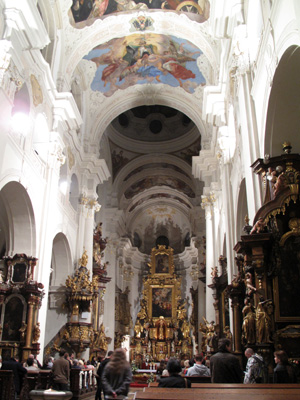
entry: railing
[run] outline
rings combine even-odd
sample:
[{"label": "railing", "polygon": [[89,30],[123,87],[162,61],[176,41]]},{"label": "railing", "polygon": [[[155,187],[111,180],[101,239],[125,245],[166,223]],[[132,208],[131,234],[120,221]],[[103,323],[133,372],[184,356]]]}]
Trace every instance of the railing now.
[{"label": "railing", "polygon": [[[72,368],[70,372],[70,390],[73,394],[72,400],[82,400],[88,397],[94,397],[97,389],[97,382],[92,370],[85,369],[83,370]],[[51,382],[52,378],[51,374],[51,370],[42,370],[38,371],[29,371],[24,378],[22,389],[20,395],[20,400],[29,400],[29,392],[32,390],[45,390],[51,388]],[[11,400],[15,398],[14,396],[13,371],[8,371],[0,370],[0,399]]]}]

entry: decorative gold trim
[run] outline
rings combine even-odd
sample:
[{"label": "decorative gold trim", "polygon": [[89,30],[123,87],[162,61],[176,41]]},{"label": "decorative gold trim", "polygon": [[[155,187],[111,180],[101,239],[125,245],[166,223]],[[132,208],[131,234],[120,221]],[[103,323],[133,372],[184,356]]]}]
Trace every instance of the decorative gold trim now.
[{"label": "decorative gold trim", "polygon": [[273,295],[275,302],[275,322],[292,322],[290,321],[300,322],[300,317],[291,316],[285,317],[284,317],[280,315],[279,296],[279,292],[278,277],[276,276],[273,280]]},{"label": "decorative gold trim", "polygon": [[291,218],[289,221],[288,225],[291,230],[290,231],[285,233],[281,238],[279,244],[281,245],[279,246],[284,246],[285,241],[292,236],[299,236],[300,234],[300,219],[298,218]]}]

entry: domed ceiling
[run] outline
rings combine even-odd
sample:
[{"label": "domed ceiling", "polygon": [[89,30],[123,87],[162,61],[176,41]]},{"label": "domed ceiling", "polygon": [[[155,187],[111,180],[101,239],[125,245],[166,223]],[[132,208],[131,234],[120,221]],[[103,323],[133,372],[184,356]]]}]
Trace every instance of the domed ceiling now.
[{"label": "domed ceiling", "polygon": [[136,107],[126,111],[113,120],[102,140],[108,142],[110,158],[107,162],[111,167],[113,193],[112,198],[118,197],[119,208],[124,210],[126,216],[127,234],[138,243],[141,251],[149,253],[159,235],[169,237],[170,244],[176,252],[182,252],[186,243],[186,237],[191,234],[190,216],[194,206],[198,205],[196,198],[201,186],[192,176],[191,171],[192,157],[199,154],[201,143],[201,135],[193,122],[183,113],[173,108],[155,104],[153,105]]}]

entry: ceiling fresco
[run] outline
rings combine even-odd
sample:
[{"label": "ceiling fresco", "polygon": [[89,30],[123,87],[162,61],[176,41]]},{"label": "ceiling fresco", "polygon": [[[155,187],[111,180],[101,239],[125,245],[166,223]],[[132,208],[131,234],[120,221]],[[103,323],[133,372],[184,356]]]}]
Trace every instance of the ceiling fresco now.
[{"label": "ceiling fresco", "polygon": [[137,1],[129,0],[74,0],[70,9],[70,23],[80,28],[91,24],[97,19],[106,17],[108,15],[122,12],[138,10],[146,10],[150,9],[154,10],[175,11],[178,13],[185,13],[189,18],[197,21],[198,22],[204,22],[209,18],[210,4],[208,0],[189,1],[181,0],[135,0]]},{"label": "ceiling fresco", "polygon": [[180,168],[175,165],[174,165],[167,163],[147,163],[149,164],[145,164],[137,168],[132,171],[125,177],[124,181],[127,181],[130,177],[147,169],[152,169],[156,170],[161,169],[170,169],[180,173],[184,175],[189,178],[189,175]]},{"label": "ceiling fresco", "polygon": [[156,84],[161,83],[176,87],[181,86],[187,93],[193,93],[198,86],[204,86],[206,81],[197,64],[197,59],[203,54],[201,50],[194,45],[189,41],[172,36],[152,33],[147,33],[143,34],[134,34],[124,37],[113,39],[106,43],[99,45],[87,54],[84,59],[95,63],[97,68],[90,87],[94,91],[100,91],[107,97],[111,96],[118,90],[123,90],[135,84],[155,83]]},{"label": "ceiling fresco", "polygon": [[191,188],[191,187],[181,180],[170,176],[164,175],[156,176],[147,177],[136,182],[131,187],[126,190],[125,195],[126,199],[131,199],[137,194],[145,190],[150,189],[156,186],[166,186],[179,191],[191,198],[195,198],[195,192]]},{"label": "ceiling fresco", "polygon": [[145,197],[136,202],[129,210],[129,212],[131,212],[137,207],[143,203],[147,202],[148,200],[159,199],[159,200],[164,199],[172,199],[177,201],[181,203],[187,207],[187,208],[191,209],[191,208],[190,204],[189,204],[181,198],[177,196],[172,195],[167,193],[156,193]]}]

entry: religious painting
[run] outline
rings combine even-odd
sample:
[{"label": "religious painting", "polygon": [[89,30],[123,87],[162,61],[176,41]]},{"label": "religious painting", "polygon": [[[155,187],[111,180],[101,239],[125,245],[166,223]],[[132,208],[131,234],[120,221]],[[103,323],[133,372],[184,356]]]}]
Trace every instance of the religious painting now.
[{"label": "religious painting", "polygon": [[[153,9],[168,11],[175,11],[179,13],[183,12],[191,19],[201,23],[208,19],[210,12],[210,4],[208,0],[203,0],[200,6],[198,1],[172,0],[168,0],[164,1],[160,0],[81,0],[73,0],[70,10],[70,23],[77,28],[82,28],[91,24],[98,19],[100,19],[110,14],[114,14],[123,12]],[[149,25],[149,21],[143,21],[135,27],[140,30],[140,24],[144,30]]]},{"label": "religious painting", "polygon": [[275,279],[275,308],[275,313],[276,321],[300,321],[300,307],[299,296],[300,274],[300,236],[292,236],[286,240],[281,250],[281,267],[278,275]]},{"label": "religious painting", "polygon": [[25,282],[26,278],[27,268],[27,264],[23,263],[17,263],[13,265],[12,281],[15,283],[20,283]]},{"label": "religious painting", "polygon": [[[133,85],[150,83],[155,84],[165,84],[174,87],[181,87],[188,93],[194,93],[197,87],[206,85],[206,80],[199,68],[199,65],[203,66],[207,63],[207,59],[201,50],[192,43],[184,39],[173,36],[153,33],[146,33],[142,34],[134,34],[124,37],[113,39],[96,47],[83,58],[96,64],[96,72],[91,84],[92,91],[100,91],[104,96],[109,97],[113,95],[117,90],[124,90]],[[201,63],[196,61],[201,57]]]},{"label": "religious painting", "polygon": [[169,258],[167,254],[159,254],[156,256],[155,263],[155,273],[169,273]]},{"label": "religious painting", "polygon": [[173,300],[172,295],[173,291],[172,288],[168,287],[165,287],[161,288],[152,288],[151,298],[152,308],[152,318],[160,318],[158,317],[172,318],[172,308]]},{"label": "religious painting", "polygon": [[12,296],[5,305],[4,312],[3,328],[2,335],[2,341],[13,341],[15,342],[20,341],[20,329],[22,325],[22,321],[24,320],[24,304],[19,296]]}]

